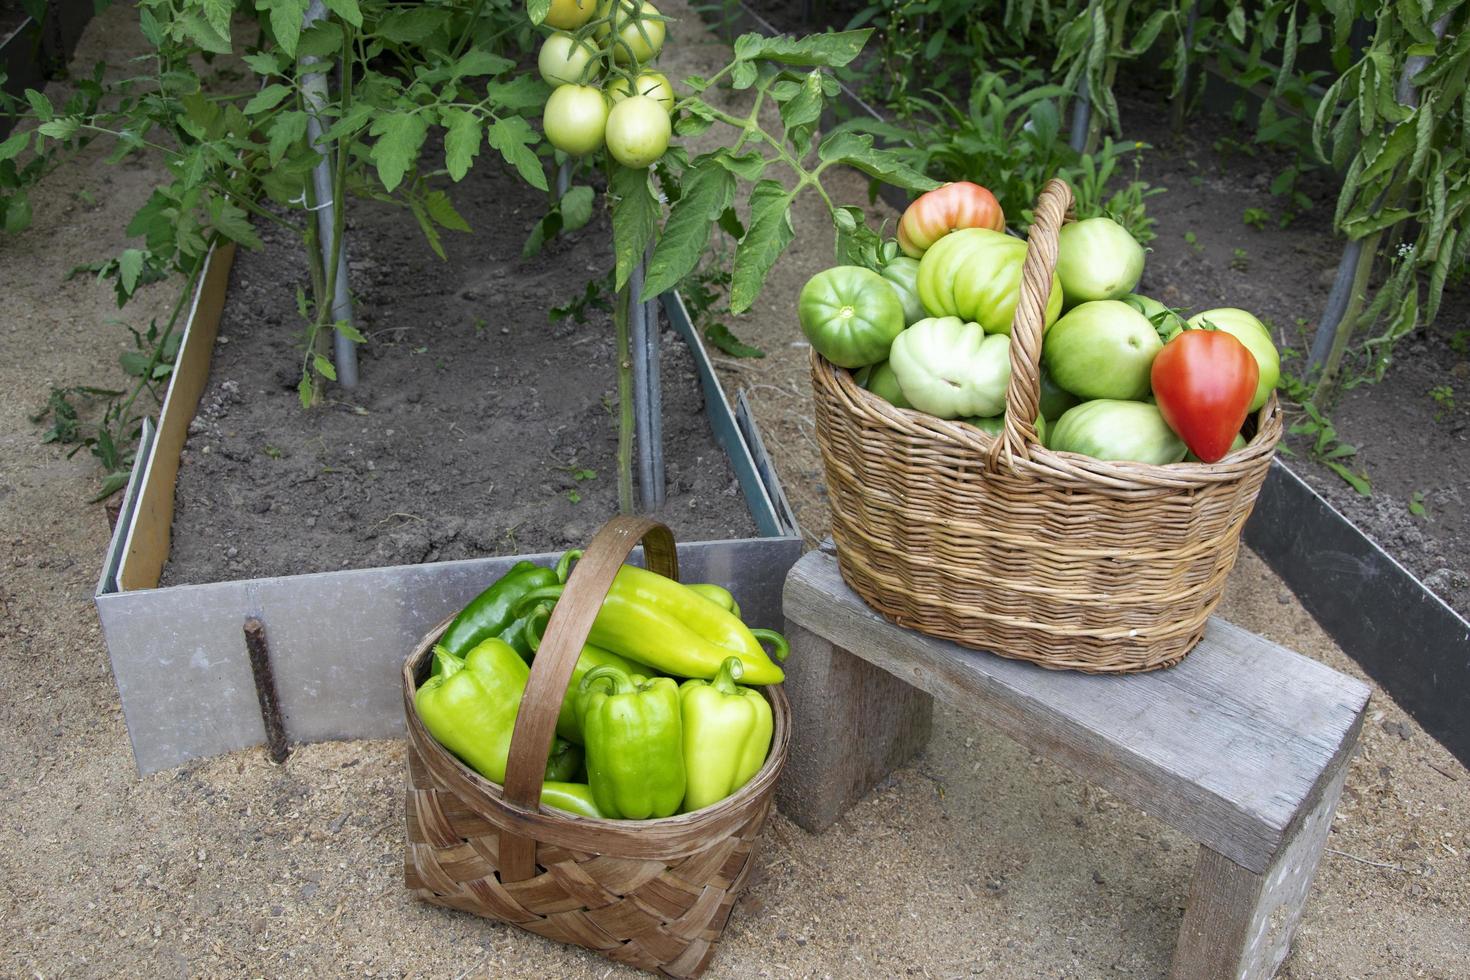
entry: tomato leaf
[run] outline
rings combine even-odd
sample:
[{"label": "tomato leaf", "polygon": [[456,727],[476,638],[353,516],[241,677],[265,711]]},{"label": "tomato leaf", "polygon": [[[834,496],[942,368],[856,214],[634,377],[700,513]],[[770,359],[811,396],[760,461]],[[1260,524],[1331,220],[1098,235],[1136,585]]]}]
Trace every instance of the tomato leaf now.
[{"label": "tomato leaf", "polygon": [[872,28],[810,35],[798,39],[783,35],[769,37],[753,33],[740,36],[735,42],[734,52],[737,59],[775,61],[802,67],[843,67],[855,59],[873,32]]},{"label": "tomato leaf", "polygon": [[549,14],[552,6],[551,0],[527,0],[527,12],[533,25],[541,25]]},{"label": "tomato leaf", "polygon": [[392,192],[402,181],[406,173],[414,166],[427,133],[427,125],[422,114],[414,112],[399,112],[380,117],[374,121],[369,131],[371,135],[378,137],[369,155],[376,166],[379,177],[387,191]]},{"label": "tomato leaf", "polygon": [[357,0],[324,0],[327,8],[338,15],[341,19],[355,27],[361,28],[363,21],[362,15]]},{"label": "tomato leaf", "polygon": [[1325,460],[1325,465],[1344,480],[1359,494],[1364,497],[1372,497],[1371,483],[1365,475],[1355,473],[1342,463],[1331,460]]},{"label": "tomato leaf", "polygon": [[613,230],[615,257],[615,289],[623,290],[632,272],[643,257],[646,248],[656,232],[660,208],[651,186],[648,169],[634,169],[617,165],[612,170],[609,183],[609,192],[614,197],[613,214]]},{"label": "tomato leaf", "polygon": [[271,167],[277,165],[291,146],[303,137],[306,131],[308,118],[305,112],[292,110],[278,114],[272,121],[269,130],[268,157]]},{"label": "tomato leaf", "polygon": [[731,312],[737,314],[746,311],[758,296],[770,270],[795,236],[790,213],[793,193],[775,180],[761,180],[751,193],[749,225],[736,250],[729,303]]},{"label": "tomato leaf", "polygon": [[[280,48],[289,56],[295,57],[307,6],[307,0],[273,0],[270,10],[270,21],[271,29]],[[222,39],[222,48],[217,53],[230,54],[232,50],[227,39]]]},{"label": "tomato leaf", "polygon": [[674,205],[648,267],[644,290],[645,295],[656,296],[674,287],[695,268],[708,243],[714,224],[734,200],[735,176],[721,164],[718,153],[702,159],[685,172],[683,195]]},{"label": "tomato leaf", "polygon": [[595,195],[592,187],[584,185],[572,186],[558,203],[562,217],[564,231],[574,231],[586,226],[592,218]]},{"label": "tomato leaf", "polygon": [[474,113],[461,109],[445,109],[441,114],[445,129],[445,154],[446,168],[454,181],[460,181],[466,175],[479,152],[482,138],[482,122]]},{"label": "tomato leaf", "polygon": [[263,244],[255,232],[246,213],[240,208],[221,197],[215,197],[210,200],[208,210],[212,227],[222,235],[253,250],[263,249]]},{"label": "tomato leaf", "polygon": [[441,190],[434,190],[427,193],[424,200],[425,209],[430,218],[440,226],[453,231],[471,232],[471,228],[464,218],[457,212],[447,194]]},{"label": "tomato leaf", "polygon": [[274,83],[264,87],[251,98],[245,105],[242,111],[247,115],[255,115],[273,109],[283,101],[291,93],[291,89],[284,84]]},{"label": "tomato leaf", "polygon": [[518,116],[510,116],[496,121],[486,131],[486,138],[491,147],[499,151],[504,159],[515,167],[521,177],[538,190],[547,191],[549,187],[540,159],[530,147],[536,142],[536,135],[526,120]]},{"label": "tomato leaf", "polygon": [[844,164],[883,181],[908,190],[921,192],[937,188],[940,184],[908,166],[896,153],[874,147],[872,136],[848,131],[837,131],[823,140],[818,149],[819,158],[824,162]]}]

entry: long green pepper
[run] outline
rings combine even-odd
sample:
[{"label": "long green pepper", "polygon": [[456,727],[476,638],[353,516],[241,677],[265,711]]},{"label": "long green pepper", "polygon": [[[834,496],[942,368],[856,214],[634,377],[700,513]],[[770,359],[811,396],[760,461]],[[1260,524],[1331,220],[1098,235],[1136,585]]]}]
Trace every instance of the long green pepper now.
[{"label": "long green pepper", "polygon": [[[785,674],[761,647],[760,638],[773,643],[777,659],[784,659],[789,648],[784,638],[774,631],[748,628],[739,618],[718,603],[669,578],[635,566],[623,565],[618,571],[589,633],[588,643],[673,676],[713,679],[725,658],[734,655],[743,663],[745,683],[760,685],[782,683]],[[536,589],[523,598],[521,608],[560,597],[562,585]],[[564,556],[558,567],[562,568],[581,553],[573,551]]]}]

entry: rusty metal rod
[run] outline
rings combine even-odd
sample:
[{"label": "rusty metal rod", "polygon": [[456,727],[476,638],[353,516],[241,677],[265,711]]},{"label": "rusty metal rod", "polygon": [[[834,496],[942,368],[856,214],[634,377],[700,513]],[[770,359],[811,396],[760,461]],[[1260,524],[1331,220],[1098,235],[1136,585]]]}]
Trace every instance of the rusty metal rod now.
[{"label": "rusty metal rod", "polygon": [[251,617],[244,622],[244,634],[264,726],[268,751],[273,762],[279,764],[285,761],[290,752],[286,739],[285,728],[274,679],[264,625],[258,618]]}]

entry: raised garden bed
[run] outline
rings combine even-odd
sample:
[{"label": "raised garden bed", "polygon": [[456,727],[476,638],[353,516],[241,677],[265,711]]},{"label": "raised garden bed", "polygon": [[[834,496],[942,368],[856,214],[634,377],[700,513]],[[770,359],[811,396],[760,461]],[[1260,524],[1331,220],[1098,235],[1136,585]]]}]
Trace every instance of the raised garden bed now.
[{"label": "raised garden bed", "polygon": [[[285,731],[291,740],[391,736],[402,730],[394,678],[414,640],[520,557],[552,562],[560,549],[583,544],[616,506],[611,319],[594,308],[584,324],[549,322],[545,311],[574,297],[607,260],[607,230],[596,222],[528,262],[518,258],[523,234],[541,213],[531,195],[486,168],[457,200],[478,235],[446,240],[449,262],[432,257],[403,213],[366,204],[354,209],[349,241],[361,326],[373,342],[363,350],[361,385],[350,391],[328,386],[325,404],[307,413],[296,400],[298,329],[292,288],[303,267],[286,238],[251,256],[217,252],[201,284],[158,431],[127,495],[97,600],[138,764],[144,773],[261,742],[267,729],[241,631],[248,617],[264,622]],[[801,544],[749,419],[736,420],[676,294],[665,297],[664,400],[670,495],[659,514],[681,537],[685,575],[730,584],[754,624],[778,625],[780,585]]]}]

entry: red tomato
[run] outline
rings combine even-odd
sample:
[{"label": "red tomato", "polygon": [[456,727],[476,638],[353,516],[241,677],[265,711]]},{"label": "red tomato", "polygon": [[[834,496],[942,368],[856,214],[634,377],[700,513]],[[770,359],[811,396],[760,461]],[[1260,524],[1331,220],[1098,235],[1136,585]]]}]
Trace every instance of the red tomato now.
[{"label": "red tomato", "polygon": [[1259,367],[1249,349],[1232,335],[1221,330],[1187,329],[1165,345],[1155,358],[1151,370],[1151,381],[1156,403],[1167,424],[1196,456],[1206,463],[1217,462],[1227,454],[1248,413],[1259,378]]},{"label": "red tomato", "polygon": [[958,229],[977,227],[1002,232],[1006,229],[1001,207],[992,193],[983,187],[965,180],[948,184],[922,195],[910,204],[900,220],[897,235],[899,246],[905,254],[917,258],[942,237]]}]

